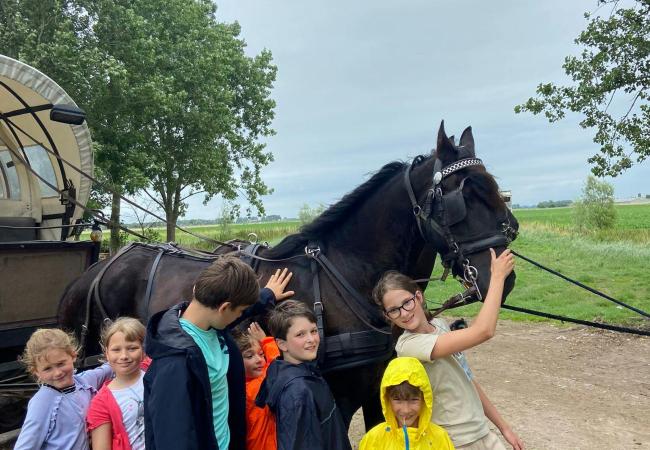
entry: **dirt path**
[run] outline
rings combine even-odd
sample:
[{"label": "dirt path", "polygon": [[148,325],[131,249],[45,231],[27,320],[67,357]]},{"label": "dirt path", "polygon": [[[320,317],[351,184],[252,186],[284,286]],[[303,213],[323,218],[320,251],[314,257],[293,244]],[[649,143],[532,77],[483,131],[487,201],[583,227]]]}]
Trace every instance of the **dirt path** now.
[{"label": "dirt path", "polygon": [[[492,401],[531,450],[562,449],[617,449],[650,449],[650,338],[627,335],[578,327],[567,328],[544,324],[536,324],[501,321],[496,336],[490,341],[466,353],[478,380]],[[357,445],[363,433],[360,414],[353,421],[350,433],[352,443]]]}]

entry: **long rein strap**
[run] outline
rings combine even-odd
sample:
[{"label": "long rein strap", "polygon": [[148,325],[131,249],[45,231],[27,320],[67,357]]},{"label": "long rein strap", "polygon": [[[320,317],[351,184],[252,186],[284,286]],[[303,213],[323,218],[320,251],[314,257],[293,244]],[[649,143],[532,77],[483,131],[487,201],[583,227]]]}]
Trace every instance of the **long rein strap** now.
[{"label": "long rein strap", "polygon": [[539,268],[559,277],[590,292],[635,312],[647,318],[650,318],[650,314],[642,310],[627,304],[612,297],[602,292],[588,286],[576,280],[574,280],[531,259],[522,255],[511,249],[512,254],[523,259]]},{"label": "long rein strap", "polygon": [[[9,123],[59,161],[71,168],[76,172],[93,182],[94,185],[99,185],[105,190],[117,196],[123,201],[164,223],[168,225],[168,221],[154,213],[142,207],[131,200],[114,191],[111,187],[85,172],[50,149],[45,145],[36,139],[19,126],[7,118],[5,119]],[[231,246],[229,247],[236,248],[233,244],[217,240],[194,232],[175,223],[175,228],[199,239],[205,241],[220,245]],[[46,180],[39,174],[18,154],[10,148],[9,149],[29,171],[37,177],[42,182],[60,195],[64,193]],[[150,243],[151,239],[118,223],[116,226],[120,229]],[[70,197],[65,197],[70,201],[95,217],[97,217],[96,212]],[[101,222],[107,225],[107,223]]]},{"label": "long rein strap", "polygon": [[503,304],[501,308],[547,318],[565,322],[569,322],[612,331],[620,332],[645,336],[650,336],[650,331],[646,331],[642,330],[601,323],[571,318],[542,312],[525,308]]}]

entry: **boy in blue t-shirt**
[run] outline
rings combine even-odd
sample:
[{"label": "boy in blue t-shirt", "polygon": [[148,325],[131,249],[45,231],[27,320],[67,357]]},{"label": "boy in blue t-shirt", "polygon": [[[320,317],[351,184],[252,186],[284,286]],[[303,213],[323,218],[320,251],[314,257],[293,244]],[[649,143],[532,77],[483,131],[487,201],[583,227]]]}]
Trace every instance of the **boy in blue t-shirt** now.
[{"label": "boy in blue t-shirt", "polygon": [[238,348],[226,330],[247,310],[252,314],[294,294],[284,290],[291,278],[291,273],[278,270],[270,279],[265,289],[259,289],[255,272],[238,258],[226,256],[219,259],[197,276],[192,301],[179,304],[166,311],[155,314],[149,321],[145,346],[146,352],[153,360],[144,378],[145,424],[146,449],[150,450],[173,449],[206,449],[210,450],[245,449],[246,424],[245,417],[245,381],[243,361]]}]

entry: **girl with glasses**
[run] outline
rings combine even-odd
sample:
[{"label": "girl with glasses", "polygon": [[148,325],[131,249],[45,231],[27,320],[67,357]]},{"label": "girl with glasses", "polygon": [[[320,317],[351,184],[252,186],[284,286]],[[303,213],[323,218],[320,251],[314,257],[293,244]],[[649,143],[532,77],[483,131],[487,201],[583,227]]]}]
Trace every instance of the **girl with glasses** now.
[{"label": "girl with glasses", "polygon": [[494,432],[490,431],[488,419],[497,427],[514,450],[523,450],[524,444],[500,415],[476,381],[462,352],[494,337],[505,281],[514,268],[514,257],[507,249],[497,257],[491,248],[491,275],[489,288],[484,302],[476,318],[467,328],[451,331],[445,321],[439,318],[432,318],[427,309],[423,294],[414,280],[396,271],[390,271],[384,274],[373,290],[374,300],[382,307],[387,318],[398,328],[403,330],[397,341],[396,350],[398,356],[415,357],[423,363],[436,399],[431,420],[446,429],[457,449],[470,450],[506,450]]}]

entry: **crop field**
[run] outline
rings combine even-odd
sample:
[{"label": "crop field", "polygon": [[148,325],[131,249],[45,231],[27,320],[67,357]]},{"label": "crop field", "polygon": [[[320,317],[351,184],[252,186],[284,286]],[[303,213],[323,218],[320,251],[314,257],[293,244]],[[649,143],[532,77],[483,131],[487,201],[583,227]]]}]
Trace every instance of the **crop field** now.
[{"label": "crop field", "polygon": [[[227,226],[215,225],[200,226],[188,227],[188,229],[197,234],[220,241],[224,241],[232,239],[250,239],[249,234],[254,233],[257,237],[258,241],[262,242],[266,241],[272,244],[279,242],[282,238],[289,234],[296,232],[300,225],[300,221],[280,221],[276,222],[239,224],[232,224]],[[193,236],[178,230],[176,236],[176,242],[185,246],[210,250],[214,248],[215,244],[203,241]],[[164,236],[164,229],[159,229],[160,233]]]}]

